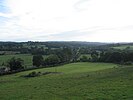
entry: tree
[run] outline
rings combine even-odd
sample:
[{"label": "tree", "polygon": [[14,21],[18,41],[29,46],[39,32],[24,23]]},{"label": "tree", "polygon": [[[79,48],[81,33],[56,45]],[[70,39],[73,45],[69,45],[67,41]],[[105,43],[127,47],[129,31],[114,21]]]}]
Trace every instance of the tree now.
[{"label": "tree", "polygon": [[[121,62],[131,61],[127,59],[130,57],[128,55],[129,53],[124,52],[126,51],[121,52],[123,51],[116,51],[112,50],[114,51],[109,51],[101,52],[100,55],[99,61],[104,62],[117,63],[123,63]],[[130,53],[130,55],[131,55],[131,54]]]},{"label": "tree", "polygon": [[58,56],[54,54],[55,55],[51,54],[53,55],[49,55],[44,61],[44,65],[55,65],[60,63],[60,60]]},{"label": "tree", "polygon": [[80,58],[81,63],[82,62],[86,62],[89,61],[88,57],[84,55]]},{"label": "tree", "polygon": [[24,69],[24,65],[23,67],[24,63],[24,61],[20,58],[16,58],[15,57],[11,58],[7,63],[8,68],[9,67],[11,71],[16,70]]},{"label": "tree", "polygon": [[93,62],[97,62],[99,59],[97,55],[96,54],[92,54],[94,55],[91,55],[91,61]]},{"label": "tree", "polygon": [[77,61],[80,56],[80,48],[76,49],[75,47],[73,50],[72,48],[72,61],[75,62]]},{"label": "tree", "polygon": [[107,62],[115,63],[119,63],[119,62],[123,61],[123,56],[121,52],[116,51],[111,53],[110,54],[108,57]]},{"label": "tree", "polygon": [[99,59],[99,53],[97,51],[93,50],[91,53],[91,61],[93,62],[97,62]]},{"label": "tree", "polygon": [[56,51],[55,52],[55,56],[56,54],[59,58],[61,63],[70,62],[72,58],[72,52],[70,48],[65,48],[67,47],[60,49]]},{"label": "tree", "polygon": [[34,55],[32,60],[33,62],[33,66],[40,67],[38,66],[42,65],[43,60],[43,56],[41,55]]}]

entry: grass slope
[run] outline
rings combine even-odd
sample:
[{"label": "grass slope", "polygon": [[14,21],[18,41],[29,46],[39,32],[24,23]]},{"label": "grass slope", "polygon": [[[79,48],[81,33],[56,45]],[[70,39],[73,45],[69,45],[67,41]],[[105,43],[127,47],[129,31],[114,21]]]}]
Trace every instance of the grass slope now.
[{"label": "grass slope", "polygon": [[0,96],[1,100],[132,100],[133,96],[133,67],[124,67],[114,68],[115,64],[97,63],[71,63],[73,64],[69,64],[62,66],[50,68],[37,69],[36,71],[42,71],[40,72],[49,71],[54,71],[63,72],[63,74],[54,74],[41,76],[32,78],[27,78],[21,77],[19,76],[27,74],[32,71],[27,71],[11,75],[8,75],[0,77]]},{"label": "grass slope", "polygon": [[133,45],[120,45],[122,46],[113,47],[111,48],[123,50],[127,48],[128,46],[129,48],[129,50],[133,50]]}]

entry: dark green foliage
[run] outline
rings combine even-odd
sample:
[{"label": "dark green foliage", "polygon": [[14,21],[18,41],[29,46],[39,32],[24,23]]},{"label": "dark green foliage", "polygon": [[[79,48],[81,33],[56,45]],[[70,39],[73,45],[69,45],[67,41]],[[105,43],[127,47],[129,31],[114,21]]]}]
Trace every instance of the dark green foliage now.
[{"label": "dark green foliage", "polygon": [[[47,54],[47,55],[51,54],[51,52],[54,47],[54,49],[67,48],[65,47],[70,48],[77,48],[81,47],[86,48],[97,46],[103,45],[107,44],[105,43],[89,42],[35,42],[30,41],[26,42],[0,42],[0,51],[13,51],[17,52],[16,51],[20,53],[21,54],[34,54],[32,55],[41,54]],[[88,51],[87,48],[86,50]]]},{"label": "dark green foliage", "polygon": [[94,55],[91,55],[91,61],[93,62],[97,62],[99,59],[97,55],[96,54],[92,54]]},{"label": "dark green foliage", "polygon": [[80,48],[76,49],[72,49],[72,62],[76,62],[80,56]]},{"label": "dark green foliage", "polygon": [[44,52],[44,48],[43,47],[39,48],[36,46],[34,47],[32,47],[31,54],[34,55],[42,55],[46,52]]},{"label": "dark green foliage", "polygon": [[84,55],[80,58],[81,63],[82,62],[86,62],[89,61],[88,57]]},{"label": "dark green foliage", "polygon": [[7,63],[8,68],[9,67],[11,71],[15,70],[19,70],[24,69],[24,65],[23,67],[24,63],[24,61],[22,59],[13,57],[14,58],[11,58]]},{"label": "dark green foliage", "polygon": [[45,72],[41,73],[40,71],[38,72],[35,71],[31,72],[27,75],[21,75],[24,77],[35,77],[43,75],[54,74],[62,74],[59,72]]},{"label": "dark green foliage", "polygon": [[40,67],[38,66],[42,65],[43,61],[43,56],[41,55],[34,55],[32,60],[33,62],[33,66]]},{"label": "dark green foliage", "polygon": [[[29,59],[29,61],[24,59],[22,59],[26,62],[28,61],[28,65],[26,64],[26,66],[32,66],[31,65],[38,67],[42,65],[42,62],[44,62],[43,65],[53,65],[66,63],[75,62],[79,61],[79,58],[81,54],[89,54],[91,55],[90,59],[83,58],[82,57],[80,61],[84,61],[99,62],[103,62],[120,63],[129,62],[129,61],[133,62],[133,52],[131,48],[131,47],[133,44],[133,43],[125,44],[117,43],[119,44],[114,44],[98,43],[80,42],[34,42],[30,41],[28,42],[23,42],[19,43],[15,42],[0,42],[0,54],[3,54],[3,52],[10,52],[14,54],[18,53],[23,54],[21,53],[31,54],[35,55],[33,60],[31,60],[32,58]],[[50,63],[45,63],[42,58],[42,57],[38,59],[38,57],[35,57],[37,55],[57,55],[59,60],[58,60],[55,62],[49,62],[49,59],[45,59]],[[112,48],[117,46],[119,46],[118,47],[122,45],[123,45],[128,48],[124,49],[118,49]],[[33,63],[29,63],[29,62],[33,61]],[[6,55],[8,53],[5,53],[4,56]],[[6,61],[2,61],[0,62],[5,62]],[[2,63],[0,63],[1,66]],[[54,61],[56,60],[51,60]],[[2,55],[1,56],[2,58]]]},{"label": "dark green foliage", "polygon": [[41,72],[36,72],[34,71],[25,76],[28,77],[35,77],[41,75]]},{"label": "dark green foliage", "polygon": [[128,50],[125,54],[124,52],[125,56],[124,54],[125,58],[124,60],[127,61],[132,61],[133,63],[133,51],[128,52]]},{"label": "dark green foliage", "polygon": [[72,58],[72,52],[70,48],[63,48],[58,50],[54,53],[59,57],[61,63],[70,62]]},{"label": "dark green foliage", "polygon": [[109,55],[106,60],[108,62],[113,62],[114,63],[121,62],[123,58],[123,56],[121,52],[113,52],[110,54],[106,54]]},{"label": "dark green foliage", "polygon": [[101,62],[105,62],[118,63],[132,62],[133,62],[133,52],[131,51],[117,50],[112,50],[114,51],[109,51],[101,52],[100,54],[99,61]]},{"label": "dark green foliage", "polygon": [[91,53],[91,61],[93,62],[97,62],[99,59],[99,53],[97,51],[93,50]]},{"label": "dark green foliage", "polygon": [[55,65],[60,63],[60,60],[58,56],[56,55],[49,55],[44,61],[44,65]]},{"label": "dark green foliage", "polygon": [[121,63],[124,65],[132,65],[133,63],[130,61],[126,62]]}]

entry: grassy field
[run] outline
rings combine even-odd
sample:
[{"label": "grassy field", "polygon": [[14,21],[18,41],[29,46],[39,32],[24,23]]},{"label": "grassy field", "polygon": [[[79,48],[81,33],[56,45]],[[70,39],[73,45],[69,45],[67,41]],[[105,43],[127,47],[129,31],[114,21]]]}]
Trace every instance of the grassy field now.
[{"label": "grassy field", "polygon": [[[29,54],[16,54],[12,55],[0,55],[0,67],[4,61],[5,64],[9,59],[11,59],[13,57],[20,58],[24,60],[24,64],[28,67],[32,66],[32,59],[33,55]],[[42,56],[45,58],[47,56]]]},{"label": "grassy field", "polygon": [[71,63],[73,64],[69,64],[62,66],[50,68],[37,69],[36,72],[41,71],[41,72],[50,71],[63,72],[60,74],[53,74],[38,76],[39,77],[27,78],[22,77],[20,76],[25,75],[32,71],[28,71],[22,72],[16,74],[3,76],[0,77],[0,99],[3,100],[132,100],[133,98],[133,67],[115,67],[118,66],[114,64],[98,63]]},{"label": "grassy field", "polygon": [[0,65],[4,62],[5,63],[10,59],[13,57],[19,58],[23,59],[26,66],[31,66],[32,64],[32,55],[28,54],[17,54],[15,55],[1,55],[0,58]]},{"label": "grassy field", "polygon": [[128,46],[130,50],[133,50],[133,46],[131,45],[123,45],[121,46],[113,47],[114,49],[118,49],[123,50],[127,48]]}]

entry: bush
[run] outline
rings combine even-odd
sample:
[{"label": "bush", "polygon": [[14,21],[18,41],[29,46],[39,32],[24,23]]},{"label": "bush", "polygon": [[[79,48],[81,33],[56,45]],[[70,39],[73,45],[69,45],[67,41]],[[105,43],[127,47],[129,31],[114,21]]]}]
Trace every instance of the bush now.
[{"label": "bush", "polygon": [[42,75],[41,74],[41,72],[38,72],[38,73],[34,71],[30,73],[25,77],[34,77]]},{"label": "bush", "polygon": [[132,62],[130,61],[126,62],[124,62],[124,65],[132,65]]}]

